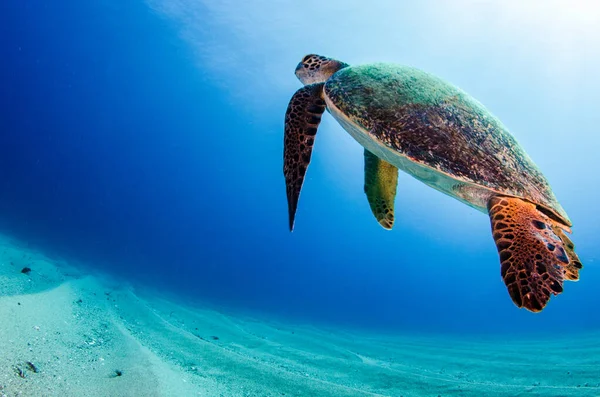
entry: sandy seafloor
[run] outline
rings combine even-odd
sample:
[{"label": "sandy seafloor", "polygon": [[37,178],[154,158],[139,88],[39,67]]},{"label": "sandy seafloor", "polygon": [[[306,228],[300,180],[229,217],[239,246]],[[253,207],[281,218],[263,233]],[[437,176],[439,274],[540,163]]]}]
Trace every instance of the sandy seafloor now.
[{"label": "sandy seafloor", "polygon": [[[443,336],[385,336],[260,319],[204,305],[186,306],[139,286],[134,287],[45,256],[2,237],[0,241],[0,396],[373,396],[600,396],[600,334],[577,335],[575,344],[573,338],[537,340],[531,342],[495,339],[473,341],[466,338]],[[29,275],[20,272],[25,265],[32,269]]]}]

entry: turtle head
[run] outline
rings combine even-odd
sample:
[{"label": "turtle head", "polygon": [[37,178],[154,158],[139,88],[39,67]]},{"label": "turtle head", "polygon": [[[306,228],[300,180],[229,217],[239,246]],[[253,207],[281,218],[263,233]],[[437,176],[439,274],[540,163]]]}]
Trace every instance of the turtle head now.
[{"label": "turtle head", "polygon": [[305,85],[324,82],[335,73],[339,70],[349,66],[348,64],[338,61],[337,60],[314,54],[309,54],[304,57],[300,63],[296,66],[295,74],[301,82]]}]

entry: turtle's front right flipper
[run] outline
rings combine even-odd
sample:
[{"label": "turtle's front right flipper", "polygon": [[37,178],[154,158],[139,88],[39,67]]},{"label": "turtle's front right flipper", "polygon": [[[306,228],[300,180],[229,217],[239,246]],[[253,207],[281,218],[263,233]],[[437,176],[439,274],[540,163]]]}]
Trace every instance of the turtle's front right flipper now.
[{"label": "turtle's front right flipper", "polygon": [[307,168],[310,162],[315,137],[321,118],[326,106],[323,97],[323,89],[324,83],[317,83],[308,85],[298,90],[291,99],[286,112],[285,121],[284,150],[284,174],[286,182],[290,231],[293,230],[295,215],[299,197]]}]

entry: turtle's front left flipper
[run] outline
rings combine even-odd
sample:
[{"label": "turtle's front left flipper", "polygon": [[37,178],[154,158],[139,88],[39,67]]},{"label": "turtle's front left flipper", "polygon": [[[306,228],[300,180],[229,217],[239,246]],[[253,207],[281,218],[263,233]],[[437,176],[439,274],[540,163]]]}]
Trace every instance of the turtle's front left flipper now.
[{"label": "turtle's front left flipper", "polygon": [[290,231],[293,230],[295,215],[299,197],[307,168],[310,162],[315,137],[321,118],[326,106],[323,97],[323,89],[324,83],[317,83],[308,85],[298,90],[291,99],[286,112],[285,121],[284,150],[284,174],[285,178],[288,204],[289,224]]},{"label": "turtle's front left flipper", "polygon": [[563,290],[563,283],[565,279],[574,281],[578,280],[582,265],[574,251],[573,244],[563,231],[570,231],[568,227],[552,219],[537,209],[536,205],[522,199],[513,197],[497,196],[488,201],[488,209],[494,238],[499,254],[501,265],[501,273],[513,302],[519,307],[523,307],[534,312],[539,312],[545,307],[551,296],[560,294]]},{"label": "turtle's front left flipper", "polygon": [[366,194],[373,214],[382,227],[389,230],[392,229],[394,222],[394,203],[396,192],[398,176],[398,168],[379,158],[365,149],[364,153],[365,169],[365,177],[364,190]]}]

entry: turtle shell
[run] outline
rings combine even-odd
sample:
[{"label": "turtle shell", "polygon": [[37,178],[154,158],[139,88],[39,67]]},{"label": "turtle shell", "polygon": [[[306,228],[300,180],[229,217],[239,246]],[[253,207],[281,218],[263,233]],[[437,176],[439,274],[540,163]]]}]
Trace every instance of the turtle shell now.
[{"label": "turtle shell", "polygon": [[[571,225],[569,218],[556,199],[545,177],[504,125],[479,102],[460,89],[437,77],[412,67],[388,64],[373,64],[344,68],[333,75],[325,84],[325,97],[329,112],[365,147],[386,160],[433,186],[485,212],[487,200],[493,195],[498,194],[517,197],[530,201],[549,216],[567,225]],[[433,178],[423,177],[423,171]],[[444,181],[450,187],[444,187],[440,181]],[[416,165],[421,171],[417,172],[412,166]]]}]

